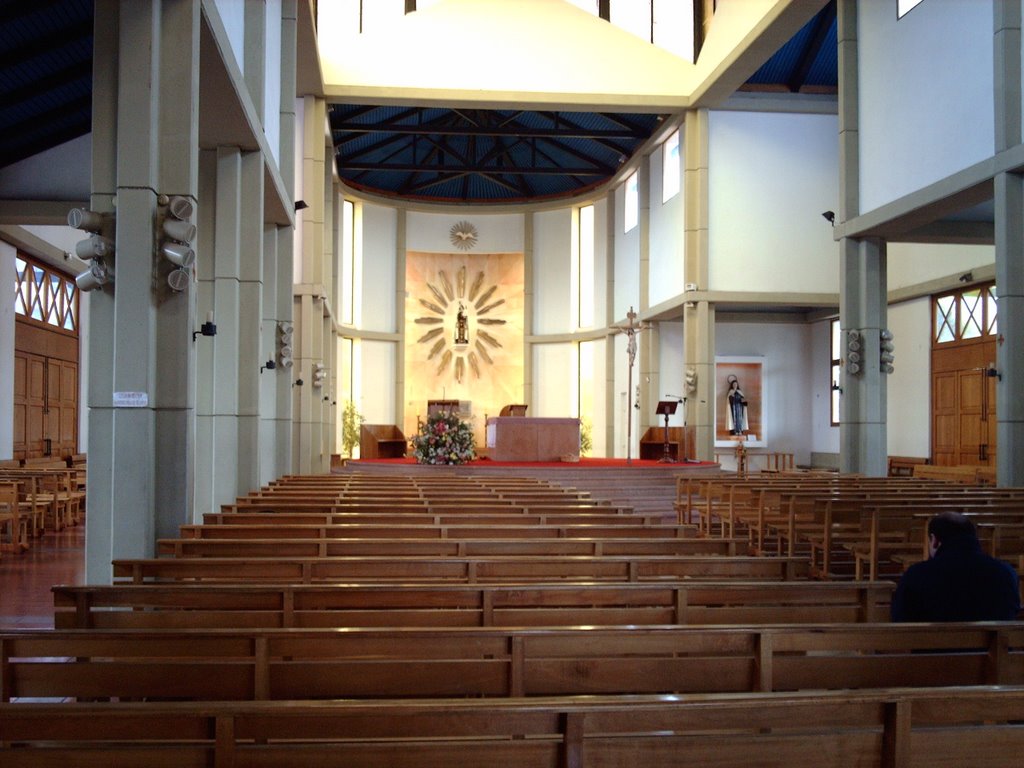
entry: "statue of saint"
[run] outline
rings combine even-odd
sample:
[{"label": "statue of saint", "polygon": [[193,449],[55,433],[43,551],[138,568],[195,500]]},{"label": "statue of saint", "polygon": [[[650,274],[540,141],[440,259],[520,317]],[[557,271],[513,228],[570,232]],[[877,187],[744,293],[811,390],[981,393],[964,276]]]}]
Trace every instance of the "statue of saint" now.
[{"label": "statue of saint", "polygon": [[748,428],[747,401],[736,376],[732,375],[728,377],[729,388],[726,395],[728,404],[727,415],[727,425],[729,433],[735,435],[744,434]]},{"label": "statue of saint", "polygon": [[468,322],[464,304],[460,301],[456,321],[456,329],[455,344],[463,345],[469,343],[468,334]]}]

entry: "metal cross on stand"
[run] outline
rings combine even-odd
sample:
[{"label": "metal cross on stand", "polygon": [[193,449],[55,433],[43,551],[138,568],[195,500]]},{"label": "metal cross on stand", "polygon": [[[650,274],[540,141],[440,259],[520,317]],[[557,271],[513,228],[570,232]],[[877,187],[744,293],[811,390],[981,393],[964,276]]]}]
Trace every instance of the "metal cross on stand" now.
[{"label": "metal cross on stand", "polygon": [[[627,387],[627,404],[632,392],[632,373],[635,361],[637,349],[636,335],[651,326],[645,323],[634,324],[638,316],[632,305],[627,315],[628,324],[624,326],[618,326],[617,330],[627,336],[627,352],[629,361]],[[627,409],[627,455],[626,459],[627,465],[631,465],[631,447],[632,413],[633,408],[631,404]],[[635,406],[639,408],[639,403]]]}]

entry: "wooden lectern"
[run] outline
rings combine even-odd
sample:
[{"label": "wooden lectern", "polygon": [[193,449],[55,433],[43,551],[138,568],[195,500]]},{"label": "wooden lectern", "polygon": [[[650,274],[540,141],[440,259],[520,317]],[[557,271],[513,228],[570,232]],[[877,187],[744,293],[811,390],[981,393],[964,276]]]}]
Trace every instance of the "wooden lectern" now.
[{"label": "wooden lectern", "polygon": [[677,406],[677,402],[673,401],[660,401],[657,406],[655,414],[664,416],[664,446],[663,455],[659,460],[660,463],[675,463],[675,459],[671,457],[669,427],[669,417],[675,413]]},{"label": "wooden lectern", "polygon": [[528,406],[524,404],[509,404],[501,408],[499,415],[501,417],[525,417]]}]

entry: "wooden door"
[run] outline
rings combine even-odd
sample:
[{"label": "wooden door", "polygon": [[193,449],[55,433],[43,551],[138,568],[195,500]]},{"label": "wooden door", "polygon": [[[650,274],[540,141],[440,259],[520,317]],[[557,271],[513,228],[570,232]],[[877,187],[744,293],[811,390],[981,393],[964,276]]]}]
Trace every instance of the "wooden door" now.
[{"label": "wooden door", "polygon": [[46,396],[46,358],[18,351],[15,355],[14,432],[14,443],[13,447],[15,459],[45,456],[45,435],[47,431]]},{"label": "wooden door", "polygon": [[932,397],[932,459],[936,465],[962,465],[995,466],[997,449],[997,432],[995,378],[988,375],[989,363],[995,363],[995,342],[983,342],[933,352]]}]

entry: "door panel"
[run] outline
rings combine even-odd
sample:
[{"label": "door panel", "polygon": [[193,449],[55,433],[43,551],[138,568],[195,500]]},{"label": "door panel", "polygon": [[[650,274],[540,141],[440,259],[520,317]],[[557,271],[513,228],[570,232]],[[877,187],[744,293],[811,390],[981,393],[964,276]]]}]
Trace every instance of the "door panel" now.
[{"label": "door panel", "polygon": [[981,341],[976,343],[950,346],[934,349],[932,355],[932,460],[939,465],[971,465],[994,466],[996,453],[995,379],[987,375],[988,362],[995,359],[995,341]]}]

